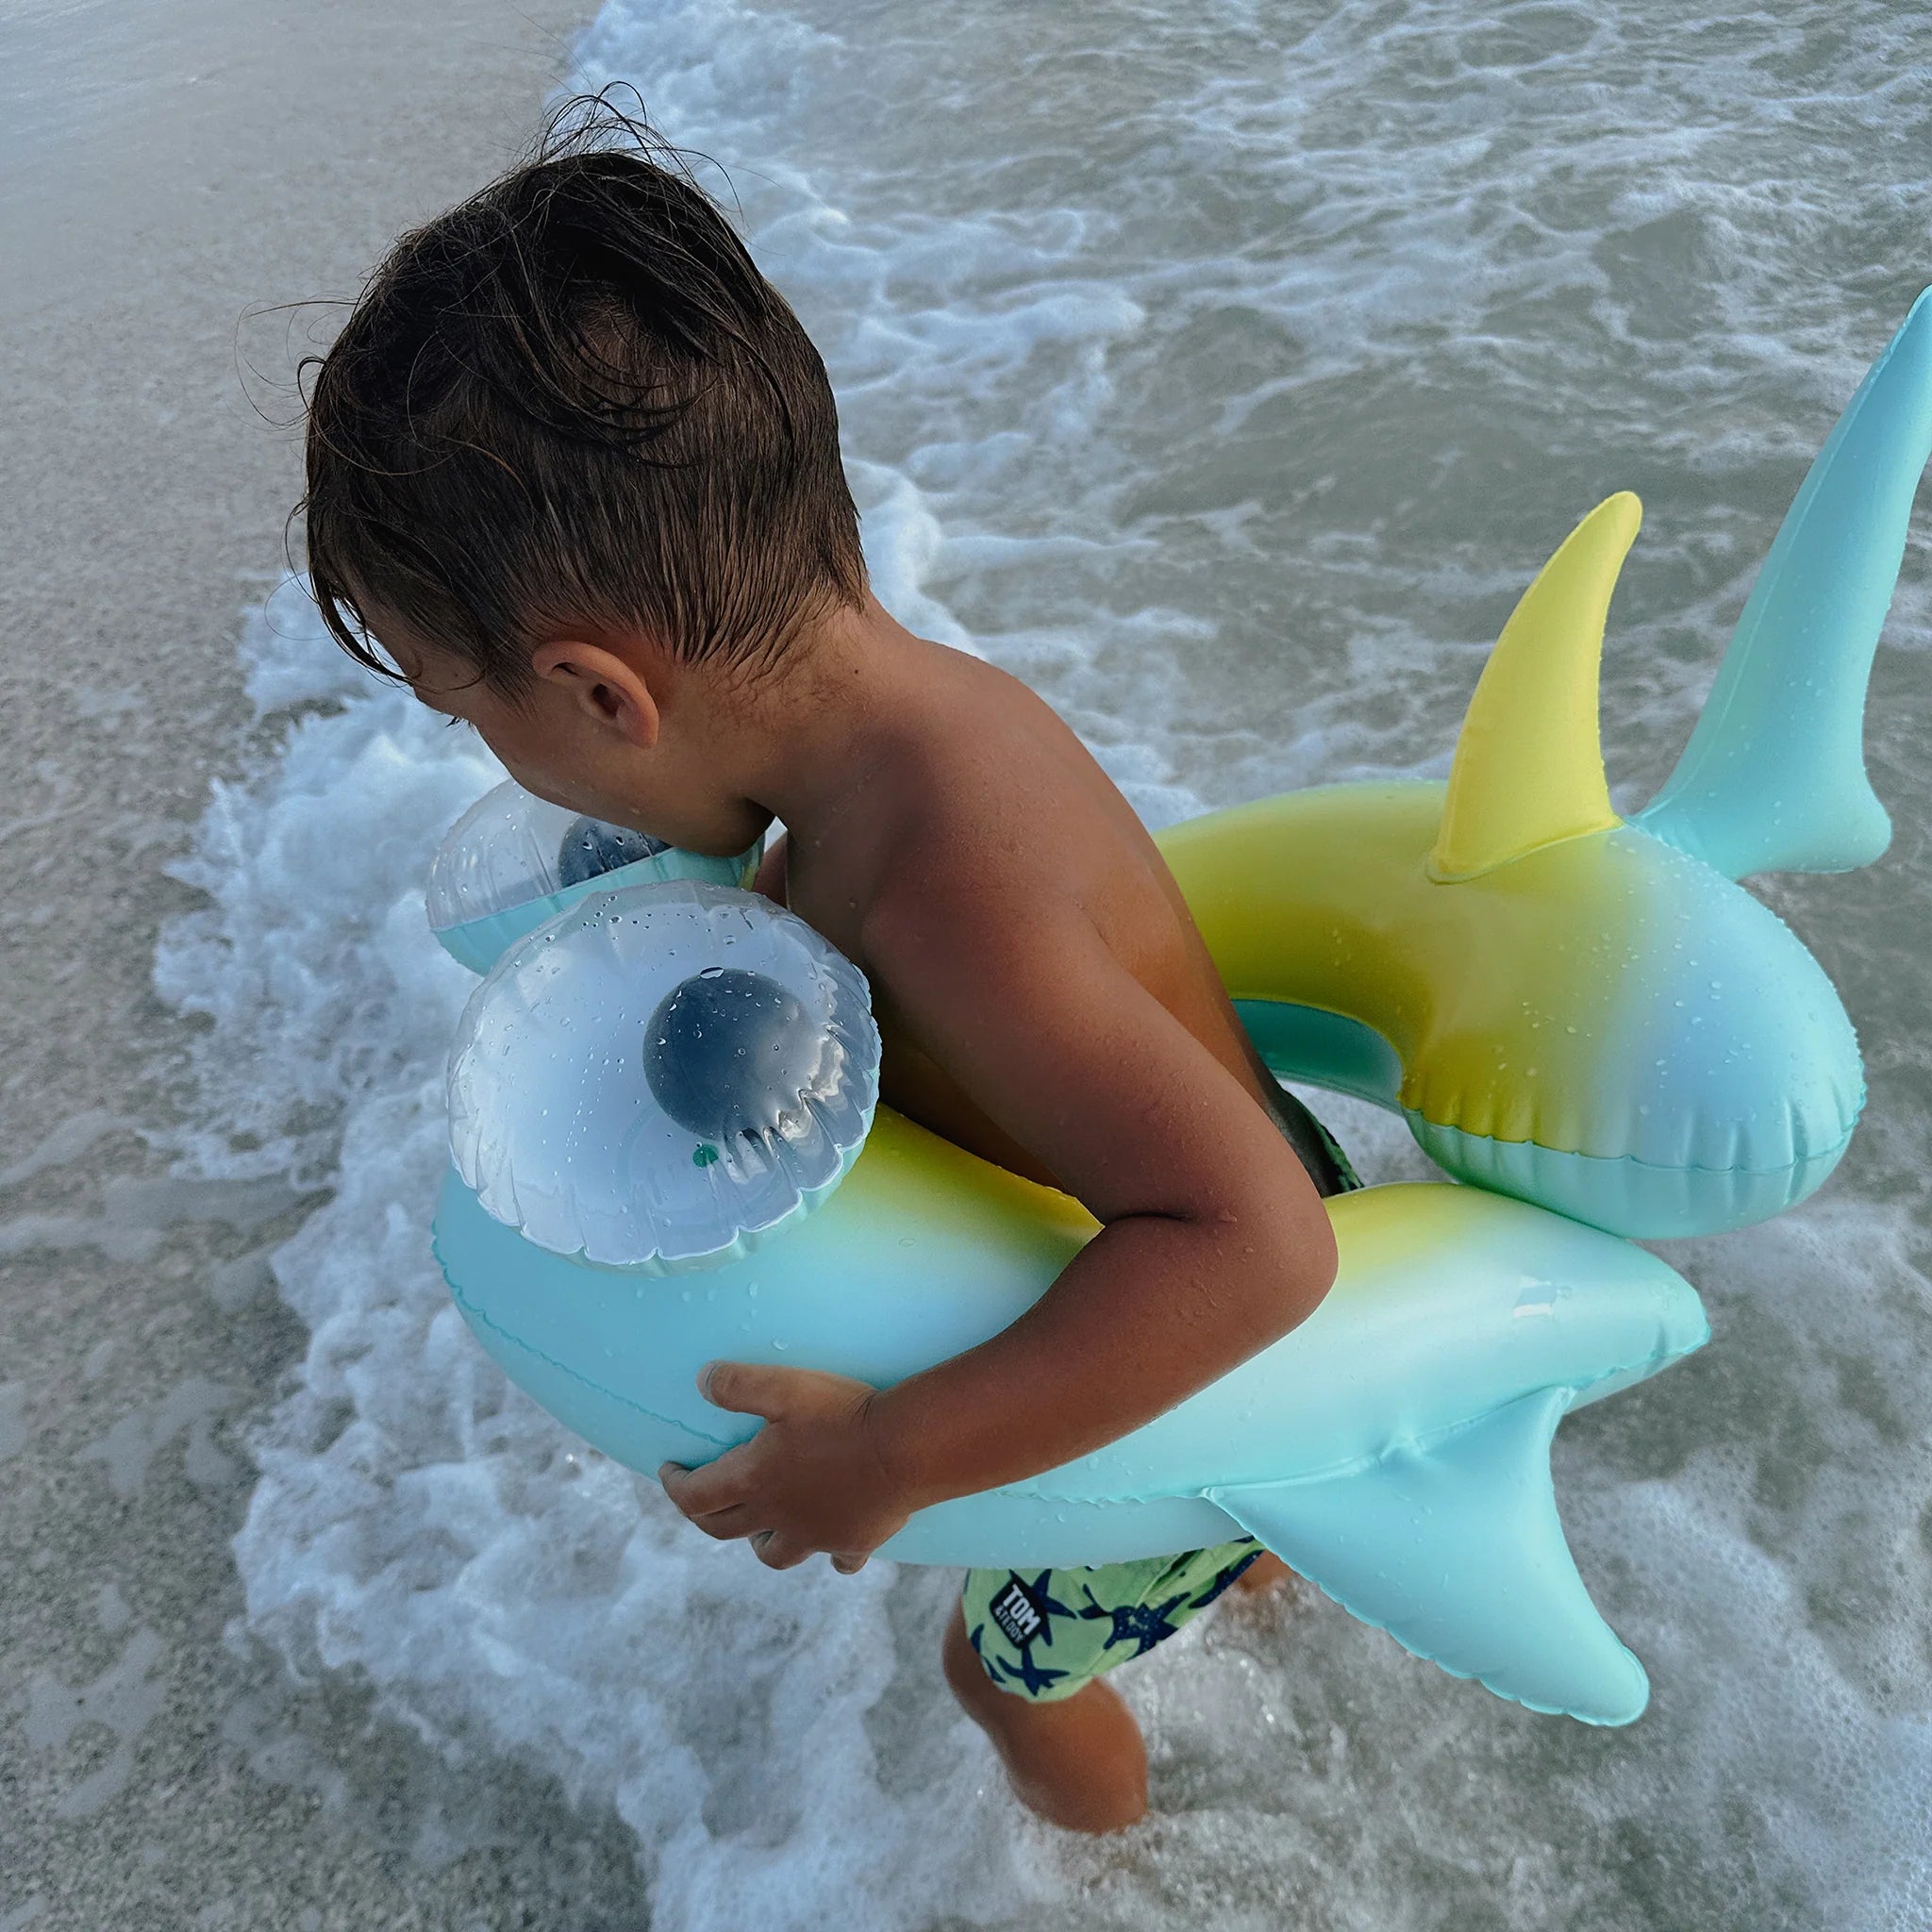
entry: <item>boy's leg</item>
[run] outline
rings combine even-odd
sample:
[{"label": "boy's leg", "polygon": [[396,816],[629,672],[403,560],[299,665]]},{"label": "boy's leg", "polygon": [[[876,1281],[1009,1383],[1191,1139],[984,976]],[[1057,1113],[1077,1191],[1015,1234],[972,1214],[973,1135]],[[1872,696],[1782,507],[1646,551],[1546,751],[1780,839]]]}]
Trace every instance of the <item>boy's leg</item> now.
[{"label": "boy's leg", "polygon": [[993,1684],[972,1645],[960,1604],[956,1604],[944,1637],[943,1658],[946,1679],[963,1707],[987,1733],[1001,1758],[1017,1797],[1040,1817],[1065,1829],[1102,1833],[1123,1828],[1145,1815],[1147,1797],[1146,1756],[1137,1723],[1116,1691],[1099,1678],[1087,1682],[1073,1697],[1039,1703],[1014,1696]]},{"label": "boy's leg", "polygon": [[947,1679],[966,1709],[990,1734],[1024,1803],[1051,1822],[1074,1829],[1108,1831],[1134,1822],[1145,1809],[1145,1755],[1131,1713],[1101,1677],[1116,1664],[1144,1654],[1208,1607],[1262,1552],[1251,1538],[1211,1549],[1100,1567],[1031,1571],[970,1571],[944,1644]]},{"label": "boy's leg", "polygon": [[1264,1551],[1236,1582],[1234,1589],[1244,1596],[1264,1594],[1290,1581],[1294,1574],[1283,1560],[1270,1552]]}]

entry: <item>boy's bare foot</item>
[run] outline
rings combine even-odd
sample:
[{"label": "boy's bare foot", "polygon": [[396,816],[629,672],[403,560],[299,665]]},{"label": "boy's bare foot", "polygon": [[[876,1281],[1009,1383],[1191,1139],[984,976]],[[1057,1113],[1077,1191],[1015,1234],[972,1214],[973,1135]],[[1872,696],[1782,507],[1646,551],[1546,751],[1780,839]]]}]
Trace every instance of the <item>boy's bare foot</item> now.
[{"label": "boy's bare foot", "polygon": [[1295,1573],[1273,1553],[1264,1551],[1236,1580],[1234,1588],[1245,1594],[1260,1594],[1272,1591],[1292,1580]]},{"label": "boy's bare foot", "polygon": [[1124,1828],[1144,1815],[1147,1805],[1147,1759],[1137,1724],[1116,1691],[1097,1678],[1071,1697],[1041,1704],[1024,1699],[994,1685],[970,1644],[960,1607],[956,1601],[944,1638],[943,1657],[946,1680],[964,1708],[987,1732],[1001,1757],[1017,1797],[1039,1816],[1062,1828],[1098,1834]]}]

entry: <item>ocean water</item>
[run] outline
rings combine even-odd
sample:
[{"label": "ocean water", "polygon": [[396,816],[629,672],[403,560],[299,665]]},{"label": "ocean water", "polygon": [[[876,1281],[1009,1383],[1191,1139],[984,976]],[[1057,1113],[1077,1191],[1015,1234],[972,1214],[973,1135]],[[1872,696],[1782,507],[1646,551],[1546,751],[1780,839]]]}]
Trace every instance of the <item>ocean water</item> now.
[{"label": "ocean water", "polygon": [[[170,926],[155,966],[163,997],[208,1018],[186,1159],[217,1176],[288,1174],[330,1192],[273,1266],[310,1345],[252,1442],[260,1472],[237,1548],[249,1629],[301,1674],[352,1672],[453,1761],[527,1760],[635,1834],[642,1923],[672,1932],[990,1926],[1304,1928],[1919,1928],[1932,1923],[1932,1077],[1926,1045],[1932,517],[1914,535],[1874,681],[1868,750],[1898,836],[1864,874],[1757,882],[1841,986],[1867,1053],[1872,1101],[1857,1142],[1822,1195],[1773,1225],[1662,1249],[1705,1291],[1715,1340],[1682,1369],[1567,1422],[1556,1456],[1558,1496],[1582,1571],[1655,1681],[1650,1714],[1618,1733],[1532,1716],[1419,1663],[1312,1594],[1224,1606],[1120,1677],[1151,1740],[1155,1816],[1105,1843],[1056,1837],[1022,1814],[936,1671],[950,1577],[912,1568],[773,1573],[685,1529],[658,1493],[580,1447],[501,1380],[446,1304],[425,1233],[442,1161],[442,1051],[470,982],[429,941],[420,889],[441,831],[498,774],[478,745],[339,658],[294,582],[249,620],[239,649],[265,745],[244,781],[216,790],[185,874],[208,903]],[[910,7],[906,0],[611,0],[577,45],[578,82],[630,81],[662,132],[711,158],[763,267],[796,304],[832,369],[876,589],[902,620],[1024,675],[1077,726],[1150,823],[1318,780],[1441,773],[1484,652],[1534,568],[1600,495],[1634,487],[1648,517],[1610,616],[1604,733],[1616,802],[1639,807],[1671,768],[1779,517],[1837,412],[1932,270],[1932,9],[1906,4],[1248,4]],[[1357,1105],[1319,1101],[1373,1180],[1424,1172],[1400,1125]]]}]

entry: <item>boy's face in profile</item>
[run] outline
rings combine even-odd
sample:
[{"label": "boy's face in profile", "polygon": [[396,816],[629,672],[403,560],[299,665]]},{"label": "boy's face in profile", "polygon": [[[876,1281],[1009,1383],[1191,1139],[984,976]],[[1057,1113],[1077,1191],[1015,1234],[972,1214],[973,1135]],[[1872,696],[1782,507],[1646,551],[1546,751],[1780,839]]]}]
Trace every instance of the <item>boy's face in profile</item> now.
[{"label": "boy's face in profile", "polygon": [[731,792],[708,735],[690,728],[708,704],[691,669],[652,663],[649,673],[639,669],[637,641],[560,640],[541,643],[532,656],[533,685],[521,701],[512,701],[482,680],[460,656],[413,637],[392,622],[373,626],[419,702],[471,725],[516,782],[536,795],[576,812],[649,833],[685,850],[728,857],[747,850],[770,825],[772,813]]}]

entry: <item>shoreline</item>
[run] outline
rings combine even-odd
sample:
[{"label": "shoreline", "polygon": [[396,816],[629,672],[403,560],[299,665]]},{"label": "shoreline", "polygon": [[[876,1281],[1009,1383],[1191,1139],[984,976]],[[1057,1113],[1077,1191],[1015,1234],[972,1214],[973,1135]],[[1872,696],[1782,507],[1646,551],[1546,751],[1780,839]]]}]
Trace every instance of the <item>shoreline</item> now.
[{"label": "shoreline", "polygon": [[576,1811],[552,1780],[483,1755],[464,1768],[371,1711],[372,1692],[349,1673],[297,1687],[260,1643],[238,1635],[242,1591],[230,1547],[254,1487],[247,1431],[308,1339],[275,1291],[267,1261],[315,1204],[280,1182],[209,1184],[170,1177],[166,1136],[179,1124],[185,1022],[150,991],[159,926],[200,897],[161,872],[186,852],[213,781],[238,774],[253,736],[236,654],[242,613],[272,587],[301,476],[293,361],[330,332],[327,308],[278,313],[273,305],[351,296],[394,234],[481,184],[533,136],[591,9],[576,0],[463,0],[437,8],[364,1],[280,16],[230,0],[163,0],[129,18],[90,0],[2,24],[0,256],[29,269],[0,284],[0,391],[10,429],[0,453],[11,539],[0,559],[0,760],[14,781],[0,815],[8,999],[0,1014],[0,1293],[9,1364],[0,1372],[0,1928],[94,1932],[106,1924],[393,1928],[634,1924],[639,1890],[633,1837],[608,1813]]}]

